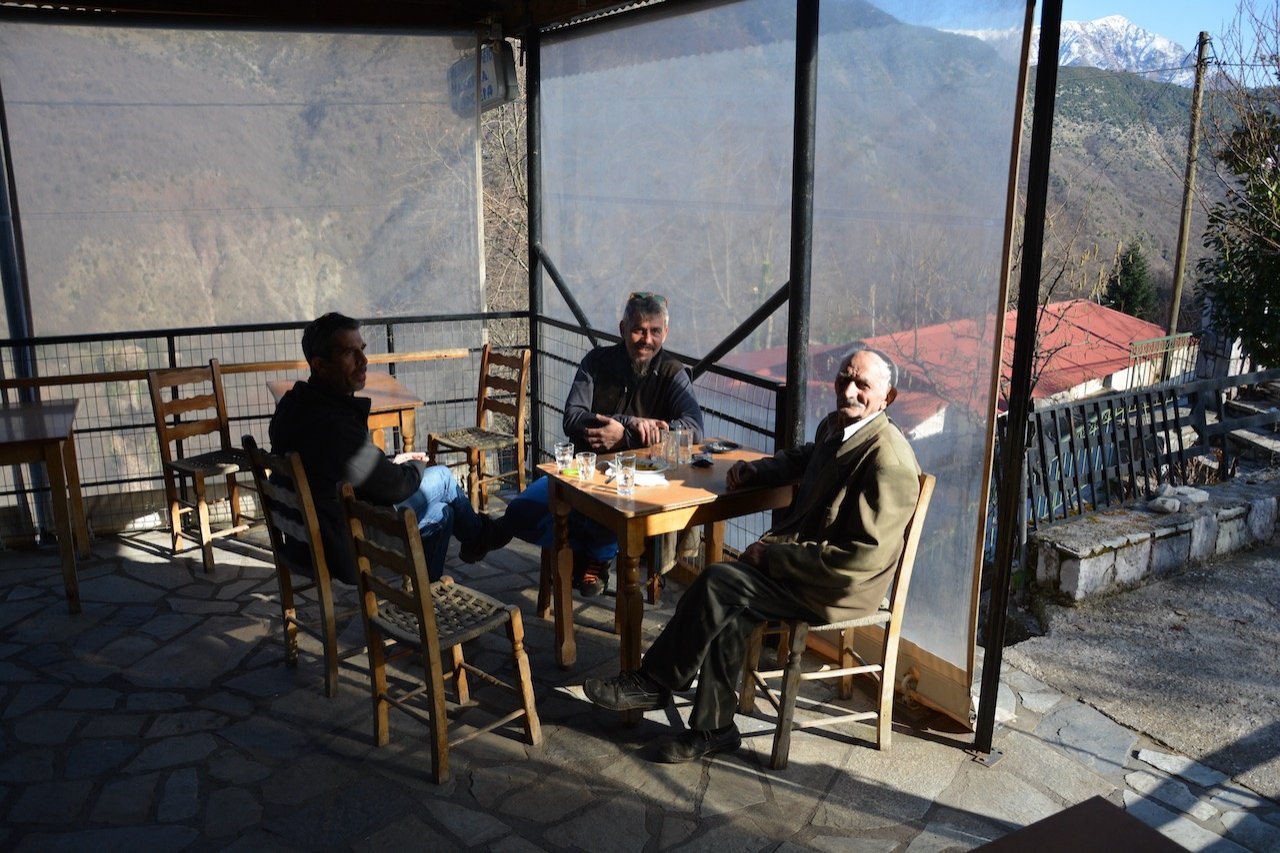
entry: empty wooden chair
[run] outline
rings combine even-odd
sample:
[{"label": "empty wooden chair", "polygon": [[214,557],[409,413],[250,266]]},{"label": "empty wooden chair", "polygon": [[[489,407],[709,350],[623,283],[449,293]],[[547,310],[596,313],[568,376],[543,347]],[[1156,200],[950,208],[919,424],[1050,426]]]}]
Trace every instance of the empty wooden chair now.
[{"label": "empty wooden chair", "polygon": [[[363,644],[342,650],[337,648],[337,626],[354,616],[359,610],[354,606],[336,610],[332,585],[311,492],[300,456],[295,452],[280,456],[261,450],[251,435],[244,435],[242,440],[257,487],[273,553],[279,587],[287,666],[297,666],[299,630],[321,642],[325,667],[325,694],[331,698],[336,696],[338,661],[363,653]],[[299,614],[300,594],[309,592],[315,595],[314,613]]]},{"label": "empty wooden chair", "polygon": [[[531,356],[527,349],[508,355],[492,350],[488,343],[482,349],[475,426],[428,435],[428,460],[434,465],[438,454],[452,452],[465,454],[468,468],[468,492],[473,507],[480,511],[486,507],[489,487],[495,483],[514,478],[520,492],[526,487],[525,452],[526,388]],[[486,454],[497,454],[504,449],[514,449],[515,467],[487,473],[485,466]],[[494,416],[501,416],[504,422],[498,421]]]},{"label": "empty wooden chair", "polygon": [[[147,377],[161,457],[166,496],[170,515],[172,546],[175,553],[181,553],[180,540],[186,537],[200,545],[205,572],[212,571],[214,564],[212,544],[214,539],[244,532],[251,527],[241,513],[239,485],[236,474],[248,474],[249,464],[244,452],[232,444],[224,392],[218,361],[212,358],[207,366],[150,370]],[[211,529],[207,479],[225,477],[232,524],[215,531]],[[185,528],[183,518],[192,514],[197,522],[191,532]],[[191,496],[187,495],[186,480],[191,482]]]},{"label": "empty wooden chair", "polygon": [[[799,619],[781,620],[784,645],[780,646],[779,657],[785,656],[785,668],[766,671],[758,669],[764,630],[762,625],[750,638],[744,668],[739,711],[748,714],[754,711],[757,686],[774,707],[776,720],[770,767],[781,769],[787,765],[792,730],[874,719],[876,723],[876,747],[885,750],[890,744],[898,646],[913,565],[928,504],[935,486],[935,477],[921,473],[919,495],[913,515],[905,530],[903,552],[897,563],[886,600],[876,612],[861,618],[825,624],[811,624]],[[838,694],[843,700],[851,697],[853,675],[869,674],[878,681],[878,702],[875,710],[853,712],[831,703],[812,702],[812,710],[834,712],[828,715],[795,722],[795,707],[801,681],[840,679]],[[841,664],[837,669],[827,666],[811,671],[801,671],[809,631],[834,631],[839,633]],[[867,662],[854,649],[855,629],[872,625],[882,625],[879,662]],[[771,689],[767,680],[782,679],[780,693]]]},{"label": "empty wooden chair", "polygon": [[[449,777],[449,748],[522,717],[525,737],[531,745],[541,742],[541,729],[535,705],[528,658],[524,648],[523,625],[520,610],[445,578],[430,584],[416,519],[409,508],[397,512],[356,500],[351,485],[343,483],[342,498],[357,558],[362,614],[367,634],[375,740],[380,747],[388,742],[389,708],[396,707],[429,726],[434,779],[439,784]],[[473,705],[469,680],[472,676],[516,694],[520,706],[485,723],[450,741],[444,683],[451,680],[458,706]],[[463,644],[499,628],[505,629],[515,673],[514,685],[476,667],[464,657]],[[423,684],[413,683],[402,689],[392,686],[386,663],[404,656],[424,665]]]}]

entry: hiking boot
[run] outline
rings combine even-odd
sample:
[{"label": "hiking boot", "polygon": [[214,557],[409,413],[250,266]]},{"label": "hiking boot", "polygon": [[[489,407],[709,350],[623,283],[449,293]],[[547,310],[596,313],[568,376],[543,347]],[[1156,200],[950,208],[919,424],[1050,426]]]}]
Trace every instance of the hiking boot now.
[{"label": "hiking boot", "polygon": [[503,517],[494,517],[487,515],[480,515],[481,530],[473,540],[460,546],[459,553],[459,558],[466,563],[475,563],[482,560],[489,551],[499,549],[506,546],[513,537]]},{"label": "hiking boot", "polygon": [[741,746],[741,735],[735,724],[731,724],[723,729],[708,731],[689,729],[679,734],[665,738],[659,743],[655,755],[656,760],[663,763],[683,763],[721,752],[733,752]]},{"label": "hiking boot", "polygon": [[612,710],[653,710],[665,707],[671,700],[671,692],[659,685],[640,670],[622,672],[612,679],[587,678],[584,683],[584,693],[595,705]]}]

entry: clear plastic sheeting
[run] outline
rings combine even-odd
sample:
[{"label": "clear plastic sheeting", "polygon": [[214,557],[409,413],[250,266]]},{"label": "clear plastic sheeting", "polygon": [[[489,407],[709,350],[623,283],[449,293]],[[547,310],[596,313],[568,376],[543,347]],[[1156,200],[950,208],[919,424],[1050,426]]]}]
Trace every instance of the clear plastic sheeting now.
[{"label": "clear plastic sheeting", "polygon": [[482,304],[475,117],[454,112],[449,92],[449,66],[474,52],[474,38],[440,34],[336,33],[192,30],[6,22],[0,25],[0,63],[24,241],[34,332],[43,335],[299,320],[330,310],[371,317],[477,310]]},{"label": "clear plastic sheeting", "polygon": [[[867,339],[899,358],[906,378],[890,413],[909,433],[924,468],[939,479],[916,569],[905,635],[932,656],[969,674],[976,618],[978,550],[983,523],[993,364],[1000,312],[1010,157],[1018,95],[1018,50],[1027,6],[1020,1],[876,3],[826,0],[820,5],[810,340],[789,343],[808,358],[807,433],[832,406],[831,377],[851,342]],[[796,12],[791,0],[743,0],[675,14],[661,10],[548,38],[543,44],[544,246],[594,326],[611,330],[628,290],[656,290],[671,297],[672,327],[668,347],[697,358],[711,350],[789,279]],[[738,370],[785,380],[788,346],[784,306],[722,361]],[[548,283],[546,305],[555,317],[570,315]],[[973,34],[978,30],[1003,33],[1000,47]],[[953,705],[968,708],[968,683]]]}]

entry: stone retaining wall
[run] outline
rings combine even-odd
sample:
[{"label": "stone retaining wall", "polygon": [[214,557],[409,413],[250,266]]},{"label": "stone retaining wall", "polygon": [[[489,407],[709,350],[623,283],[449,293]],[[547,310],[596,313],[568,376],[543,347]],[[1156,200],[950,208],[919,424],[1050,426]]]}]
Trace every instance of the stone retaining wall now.
[{"label": "stone retaining wall", "polygon": [[1161,575],[1215,555],[1228,553],[1272,538],[1277,532],[1277,500],[1280,495],[1280,470],[1241,475],[1229,482],[1200,487],[1192,499],[1182,501],[1177,512],[1164,513],[1148,509],[1146,501],[1098,512],[1045,527],[1032,534],[1029,551],[1036,568],[1036,581],[1042,587],[1056,591],[1066,598],[1076,600],[1137,585],[1147,577]]}]

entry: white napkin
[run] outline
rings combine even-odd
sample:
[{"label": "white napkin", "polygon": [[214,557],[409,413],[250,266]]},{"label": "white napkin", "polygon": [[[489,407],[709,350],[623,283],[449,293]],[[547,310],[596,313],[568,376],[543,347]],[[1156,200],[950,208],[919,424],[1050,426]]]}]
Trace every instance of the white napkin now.
[{"label": "white napkin", "polygon": [[637,471],[635,486],[640,487],[667,486],[669,482],[663,472],[655,472]]}]

